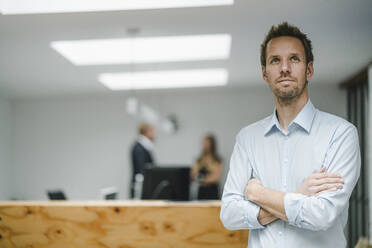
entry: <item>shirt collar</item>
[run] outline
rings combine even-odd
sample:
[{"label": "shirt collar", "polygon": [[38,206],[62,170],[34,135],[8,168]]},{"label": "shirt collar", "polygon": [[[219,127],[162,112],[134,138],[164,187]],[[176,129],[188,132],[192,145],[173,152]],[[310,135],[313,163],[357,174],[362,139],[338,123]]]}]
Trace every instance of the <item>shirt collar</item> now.
[{"label": "shirt collar", "polygon": [[[301,127],[308,133],[310,133],[310,131],[312,124],[316,111],[315,107],[314,107],[309,98],[307,103],[292,122],[289,126],[290,128],[293,123],[295,123]],[[275,127],[279,130],[281,130],[279,122],[277,118],[276,111],[276,107],[270,119],[269,120],[268,124],[265,129],[264,135],[266,135]]]},{"label": "shirt collar", "polygon": [[314,107],[309,98],[307,103],[304,107],[296,117],[293,121],[293,123],[295,123],[301,127],[308,133],[310,133],[310,131],[312,124],[316,111],[315,107]]},{"label": "shirt collar", "polygon": [[143,135],[140,135],[138,139],[138,141],[146,150],[151,151],[154,149],[154,146],[152,141],[147,137]]},{"label": "shirt collar", "polygon": [[275,127],[279,130],[280,130],[280,126],[276,116],[276,108],[274,108],[274,111],[269,120],[267,127],[265,129],[264,135],[266,135]]}]

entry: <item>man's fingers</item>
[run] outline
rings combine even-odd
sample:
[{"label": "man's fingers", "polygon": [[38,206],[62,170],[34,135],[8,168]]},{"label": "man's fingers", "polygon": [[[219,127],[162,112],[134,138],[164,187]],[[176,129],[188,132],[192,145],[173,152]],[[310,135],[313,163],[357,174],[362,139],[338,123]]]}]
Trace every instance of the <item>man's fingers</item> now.
[{"label": "man's fingers", "polygon": [[331,191],[335,191],[332,189],[336,188],[337,189],[335,190],[340,189],[343,187],[342,184],[322,184],[324,185],[317,186],[313,188],[315,193],[317,194],[322,192]]},{"label": "man's fingers", "polygon": [[340,186],[338,187],[332,187],[326,190],[321,191],[317,193],[315,194],[318,195],[324,192],[329,192],[338,191],[336,190],[343,188]]},{"label": "man's fingers", "polygon": [[316,180],[312,180],[313,185],[316,186],[326,184],[334,184],[338,183],[343,184],[344,182],[344,180],[340,177],[327,177],[325,178],[318,179]]},{"label": "man's fingers", "polygon": [[341,175],[336,173],[315,173],[314,176],[315,179],[330,178],[341,178]]}]

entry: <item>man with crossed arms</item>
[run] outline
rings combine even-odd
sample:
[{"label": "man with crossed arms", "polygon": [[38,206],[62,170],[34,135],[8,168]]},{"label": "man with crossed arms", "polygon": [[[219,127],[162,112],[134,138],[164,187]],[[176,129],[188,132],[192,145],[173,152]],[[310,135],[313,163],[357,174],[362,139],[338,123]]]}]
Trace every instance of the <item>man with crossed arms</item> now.
[{"label": "man with crossed arms", "polygon": [[242,129],[237,136],[230,163],[230,167],[222,198],[221,219],[226,228],[233,230],[240,229],[250,229],[248,248],[292,247],[319,248],[347,247],[343,231],[347,221],[348,201],[359,176],[360,170],[360,155],[357,129],[352,124],[336,116],[320,111],[314,107],[309,98],[307,85],[314,72],[311,40],[296,27],[285,22],[271,28],[261,46],[261,54],[262,76],[273,92],[275,105],[275,109],[272,115]]}]

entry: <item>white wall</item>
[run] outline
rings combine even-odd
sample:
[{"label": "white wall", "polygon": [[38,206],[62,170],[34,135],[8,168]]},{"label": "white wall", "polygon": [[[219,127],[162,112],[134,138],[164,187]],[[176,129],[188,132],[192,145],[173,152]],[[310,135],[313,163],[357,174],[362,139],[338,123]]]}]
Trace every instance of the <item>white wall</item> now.
[{"label": "white wall", "polygon": [[11,177],[10,157],[11,151],[10,152],[11,140],[11,121],[10,104],[8,100],[0,98],[0,200],[9,200],[11,197],[11,189],[10,185]]},{"label": "white wall", "polygon": [[[137,120],[125,112],[125,97],[116,95],[101,97],[77,97],[14,101],[14,116],[14,178],[12,186],[14,190],[14,197],[21,199],[46,199],[45,192],[47,188],[63,188],[69,199],[98,199],[100,187],[115,185],[121,189],[121,198],[126,198],[129,184],[130,168],[128,153],[135,136]],[[178,133],[171,136],[159,132],[156,144],[155,157],[159,164],[191,164],[199,154],[202,136],[209,131],[216,133],[219,143],[219,151],[227,164],[233,147],[235,136],[241,128],[272,113],[273,109],[272,94],[266,86],[232,90],[212,89],[173,91],[158,93],[137,93],[140,99],[164,115],[174,113],[179,117],[180,129]],[[335,86],[327,85],[311,87],[310,92],[313,103],[321,109],[345,117],[346,113],[346,94]]]}]

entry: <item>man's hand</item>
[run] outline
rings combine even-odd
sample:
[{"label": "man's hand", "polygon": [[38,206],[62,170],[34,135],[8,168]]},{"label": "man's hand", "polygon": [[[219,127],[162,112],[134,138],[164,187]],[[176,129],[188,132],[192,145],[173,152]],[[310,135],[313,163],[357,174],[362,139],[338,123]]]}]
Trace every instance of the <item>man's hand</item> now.
[{"label": "man's hand", "polygon": [[270,212],[263,208],[260,208],[258,218],[257,218],[259,223],[263,226],[265,226],[273,222],[278,219],[278,218],[271,214]]},{"label": "man's hand", "polygon": [[[256,196],[255,196],[263,187],[261,183],[258,179],[254,178],[250,180],[249,180],[247,185],[245,189],[245,199],[250,201],[255,202]],[[265,226],[278,219],[278,218],[273,215],[268,211],[265,209],[261,207],[259,213],[258,217],[258,221],[261,225]]]},{"label": "man's hand", "polygon": [[245,198],[246,200],[255,201],[255,196],[260,190],[263,187],[261,183],[258,179],[254,178],[253,178],[249,180],[245,189]]},{"label": "man's hand", "polygon": [[284,199],[285,193],[272,190],[263,186],[259,180],[255,178],[249,180],[245,189],[245,199],[250,201],[260,206],[261,208],[258,216],[258,220],[263,226],[270,223],[278,218],[288,221],[287,217],[285,213],[284,204]]},{"label": "man's hand", "polygon": [[301,186],[295,193],[300,193],[304,195],[311,196],[316,195],[322,192],[331,191],[335,191],[338,189],[342,188],[344,181],[341,176],[341,175],[333,173],[326,173],[325,170],[325,166],[318,171],[317,172],[312,174],[306,178]]}]

